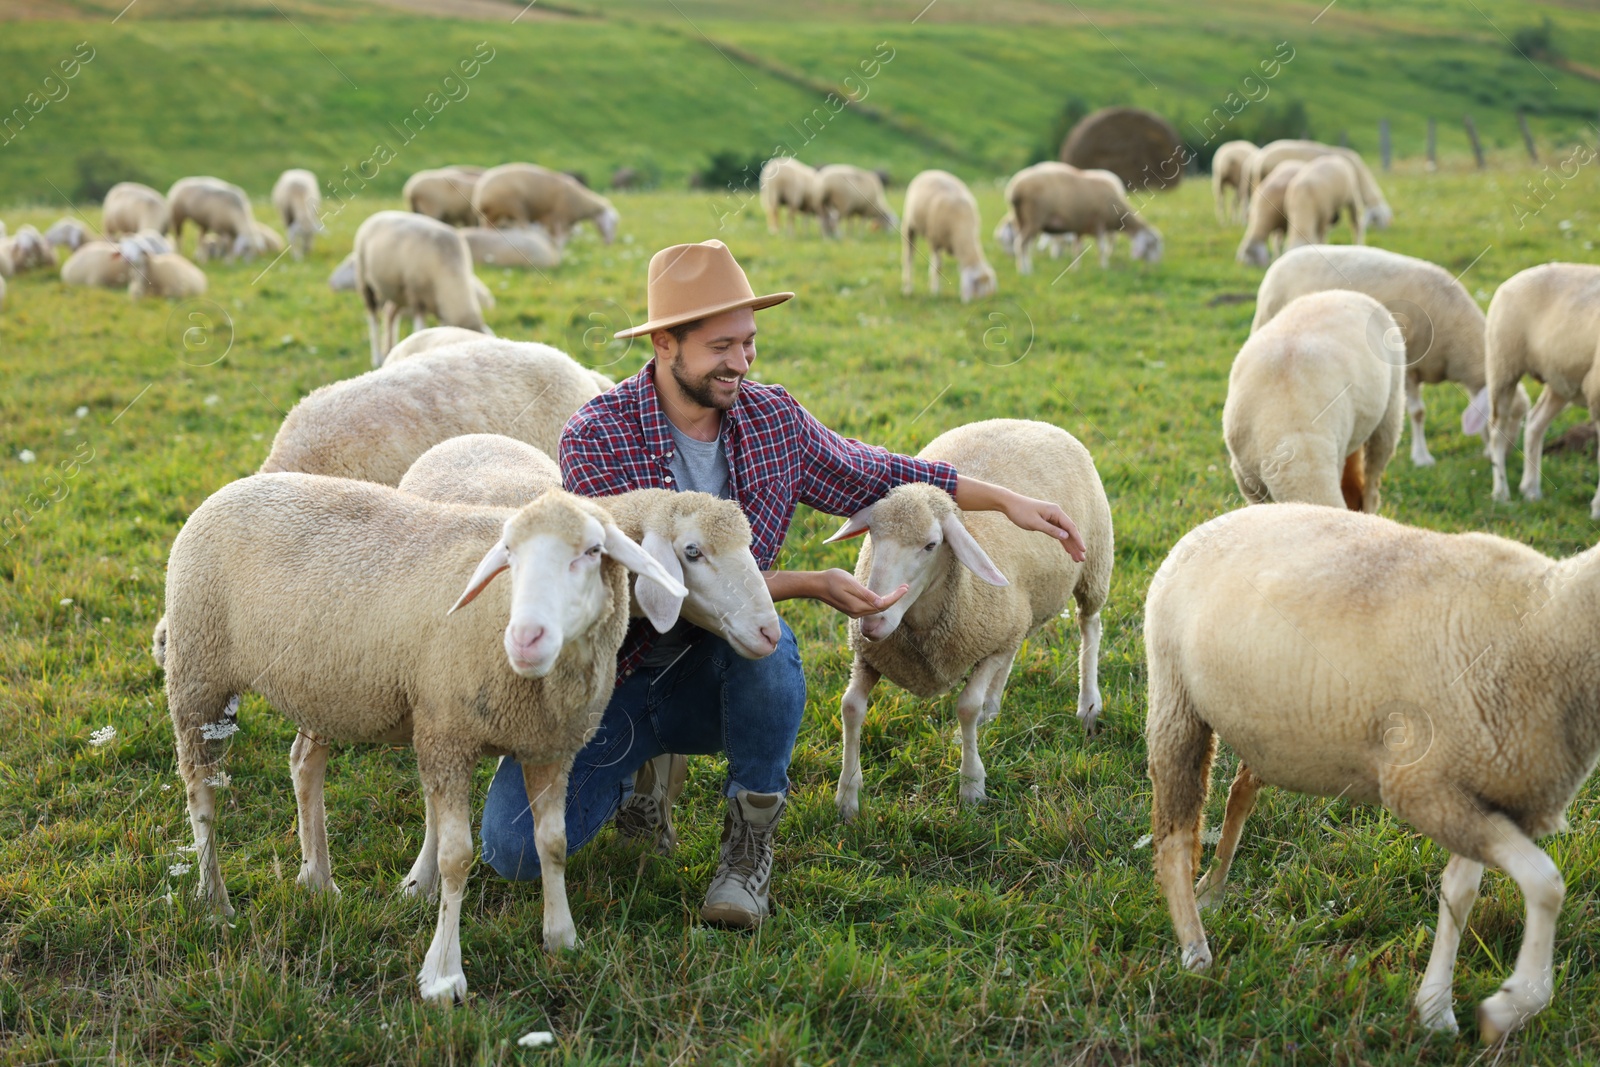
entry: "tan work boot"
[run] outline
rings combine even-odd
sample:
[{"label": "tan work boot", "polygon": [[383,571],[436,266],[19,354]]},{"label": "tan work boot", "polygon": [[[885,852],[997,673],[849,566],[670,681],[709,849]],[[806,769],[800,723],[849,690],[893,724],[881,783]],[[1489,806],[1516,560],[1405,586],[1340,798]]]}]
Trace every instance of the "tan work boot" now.
[{"label": "tan work boot", "polygon": [[757,793],[741,790],[736,797],[729,798],[721,844],[719,865],[708,890],[700,915],[707,922],[744,929],[757,927],[770,914],[769,893],[773,851],[773,833],[787,802],[783,793]]},{"label": "tan work boot", "polygon": [[615,817],[615,824],[619,835],[655,849],[660,855],[670,855],[675,849],[677,838],[671,817],[672,805],[684,788],[687,774],[687,760],[685,755],[667,753],[646,761],[635,773],[633,794],[620,807]]}]

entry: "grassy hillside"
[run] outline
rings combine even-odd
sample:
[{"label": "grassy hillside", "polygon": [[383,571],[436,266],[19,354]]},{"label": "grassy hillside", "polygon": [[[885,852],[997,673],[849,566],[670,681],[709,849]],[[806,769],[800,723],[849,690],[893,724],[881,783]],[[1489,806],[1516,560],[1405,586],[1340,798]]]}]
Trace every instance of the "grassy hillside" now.
[{"label": "grassy hillside", "polygon": [[[1520,153],[1513,112],[1524,108],[1546,149],[1582,138],[1600,110],[1600,85],[1583,73],[1515,56],[1504,37],[1551,15],[1558,47],[1575,60],[1600,53],[1600,14],[1588,9],[1501,3],[1338,4],[1318,19],[1316,6],[1264,1],[1205,10],[1166,0],[1112,6],[1011,2],[987,7],[942,0],[913,24],[918,4],[607,5],[598,17],[521,18],[509,2],[502,21],[421,18],[347,0],[276,9],[244,5],[229,19],[193,17],[219,10],[214,4],[136,4],[114,25],[99,2],[72,5],[81,22],[13,21],[0,36],[0,103],[13,117],[0,139],[0,204],[76,199],[85,160],[104,178],[142,177],[161,187],[185,173],[218,173],[263,194],[284,166],[308,165],[326,181],[369,180],[372,192],[393,193],[415,169],[448,161],[529,158],[604,180],[617,165],[652,168],[676,186],[720,149],[760,159],[782,145],[814,163],[843,158],[906,175],[931,164],[975,175],[1003,174],[1024,163],[1065,101],[1142,104],[1164,112],[1193,137],[1215,110],[1254,95],[1221,136],[1252,135],[1270,115],[1294,101],[1304,104],[1312,134],[1332,140],[1346,130],[1354,146],[1375,154],[1377,119],[1391,118],[1397,155],[1419,155],[1429,114],[1441,120],[1440,152],[1449,159],[1468,153],[1459,115],[1472,111],[1492,152]],[[1262,91],[1245,80],[1286,41],[1294,57]],[[95,57],[62,86],[43,81],[83,40]],[[860,102],[833,115],[825,102],[827,91],[850,91]],[[455,65],[476,55],[493,55],[474,78],[462,79]],[[368,164],[379,144],[395,157],[386,166]],[[886,56],[868,82],[859,65]]]},{"label": "grassy hillside", "polygon": [[[286,719],[253,696],[244,701],[219,819],[222,863],[239,916],[219,927],[194,907],[189,833],[149,631],[162,610],[165,555],[184,519],[211,491],[257,467],[284,412],[310,389],[368,367],[359,301],[323,285],[363,216],[392,202],[366,198],[341,214],[309,263],[212,268],[207,302],[130,304],[124,293],[69,291],[47,273],[14,279],[0,332],[0,510],[12,517],[0,555],[0,820],[0,1058],[8,1062],[177,1062],[587,1063],[1479,1063],[1470,1009],[1504,979],[1522,933],[1522,900],[1505,877],[1489,875],[1464,942],[1455,985],[1461,1041],[1421,1033],[1408,1007],[1430,947],[1443,852],[1385,814],[1269,790],[1248,827],[1227,905],[1207,918],[1218,965],[1204,978],[1183,974],[1147,852],[1142,602],[1152,571],[1183,532],[1238,503],[1218,427],[1230,361],[1247,332],[1258,273],[1232,263],[1237,231],[1214,224],[1206,190],[1191,184],[1148,209],[1169,240],[1162,265],[1062,268],[1046,258],[1028,279],[999,261],[1000,296],[969,307],[924,291],[903,298],[891,236],[773,238],[749,211],[722,229],[758,287],[798,289],[797,301],[761,315],[759,377],[782,383],[838,430],[911,452],[950,426],[995,415],[1046,419],[1069,429],[1093,450],[1116,517],[1117,556],[1101,661],[1107,733],[1087,742],[1075,723],[1077,637],[1070,622],[1048,626],[1019,656],[1001,717],[982,734],[991,801],[958,810],[954,699],[920,700],[881,685],[864,731],[865,805],[859,822],[841,827],[832,808],[846,658],[840,617],[808,602],[783,607],[801,637],[810,690],[774,880],[780,914],[755,937],[706,930],[693,914],[716,861],[721,764],[696,758],[681,809],[679,855],[642,864],[607,831],[568,868],[582,951],[553,959],[538,949],[539,891],[475,869],[462,922],[470,1001],[453,1011],[423,1007],[413,987],[434,911],[392,893],[421,837],[421,804],[409,751],[343,747],[330,768],[327,808],[341,900],[310,899],[299,890]],[[1523,173],[1392,176],[1396,224],[1372,241],[1458,270],[1482,302],[1511,273],[1550,258],[1596,262],[1598,180],[1588,171],[1522,229],[1507,204]],[[709,234],[704,197],[677,192],[628,197],[619,244],[603,248],[587,230],[549,278],[488,269],[501,335],[554,342],[621,376],[640,364],[641,348],[581,346],[595,313],[619,325],[642,312],[644,263],[656,246]],[[1480,443],[1454,429],[1466,399],[1452,386],[1427,390],[1434,469],[1397,457],[1384,480],[1384,514],[1438,530],[1488,529],[1562,556],[1592,544],[1593,455],[1548,455],[1543,502],[1493,506]],[[1589,1062],[1600,1055],[1599,795],[1591,784],[1571,811],[1573,830],[1546,843],[1567,876],[1553,1004],[1495,1063]],[[802,510],[783,555],[784,567],[850,566],[852,546],[820,544],[838,520]],[[522,1051],[515,1038],[538,1028],[560,1036],[555,1053]],[[997,190],[977,188],[987,220],[1000,209]],[[12,219],[49,222],[45,208]]]}]

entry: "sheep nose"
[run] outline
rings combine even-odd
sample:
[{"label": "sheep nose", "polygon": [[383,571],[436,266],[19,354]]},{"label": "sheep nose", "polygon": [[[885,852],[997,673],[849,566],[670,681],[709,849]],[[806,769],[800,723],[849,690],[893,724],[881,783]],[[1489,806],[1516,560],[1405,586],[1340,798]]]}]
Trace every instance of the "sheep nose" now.
[{"label": "sheep nose", "polygon": [[881,615],[873,615],[861,618],[861,632],[869,639],[876,639],[881,635],[884,623]]},{"label": "sheep nose", "polygon": [[759,632],[769,651],[776,650],[780,642],[781,632],[778,624],[770,624],[759,627]]},{"label": "sheep nose", "polygon": [[508,630],[508,636],[513,647],[520,655],[533,652],[546,633],[546,628],[541,625],[537,626],[526,624],[513,624]]}]

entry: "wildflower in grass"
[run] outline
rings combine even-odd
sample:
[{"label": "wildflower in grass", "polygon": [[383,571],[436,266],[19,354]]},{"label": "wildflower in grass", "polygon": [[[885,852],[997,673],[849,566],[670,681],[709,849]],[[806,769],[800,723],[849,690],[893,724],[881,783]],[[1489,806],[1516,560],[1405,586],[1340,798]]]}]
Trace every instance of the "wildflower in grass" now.
[{"label": "wildflower in grass", "polygon": [[72,598],[62,598],[60,601],[60,606],[66,607],[71,606],[74,602]]},{"label": "wildflower in grass", "polygon": [[116,739],[117,732],[115,727],[109,724],[91,733],[89,741],[90,745],[97,748],[107,745]]},{"label": "wildflower in grass", "polygon": [[555,1043],[555,1037],[553,1033],[548,1031],[533,1031],[522,1036],[518,1041],[519,1046],[533,1048],[544,1047]]},{"label": "wildflower in grass", "polygon": [[74,413],[77,418],[83,418],[87,416],[89,412],[89,408],[86,406],[79,406]]},{"label": "wildflower in grass", "polygon": [[180,862],[171,865],[169,868],[169,875],[176,878],[187,874],[192,870],[192,866],[187,863]]},{"label": "wildflower in grass", "polygon": [[231,776],[225,771],[220,771],[216,774],[205,778],[205,783],[215,788],[225,788],[231,785]]},{"label": "wildflower in grass", "polygon": [[209,741],[224,740],[241,729],[235,721],[223,721],[204,724],[201,728],[201,734],[204,739]]},{"label": "wildflower in grass", "polygon": [[17,457],[20,462],[25,463],[32,463],[36,460],[36,456],[34,452],[25,448],[19,452]]}]

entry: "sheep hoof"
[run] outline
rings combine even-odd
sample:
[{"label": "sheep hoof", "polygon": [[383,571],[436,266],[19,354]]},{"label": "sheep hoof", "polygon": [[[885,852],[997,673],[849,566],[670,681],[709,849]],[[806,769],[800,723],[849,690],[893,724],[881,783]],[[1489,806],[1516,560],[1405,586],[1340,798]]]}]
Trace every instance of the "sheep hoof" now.
[{"label": "sheep hoof", "polygon": [[836,806],[841,822],[851,823],[858,817],[860,808],[859,802],[853,799],[847,800],[840,798],[836,798]]},{"label": "sheep hoof", "polygon": [[1499,1044],[1513,1031],[1521,1026],[1524,1021],[1522,1014],[1515,1006],[1509,993],[1503,989],[1498,993],[1482,1002],[1477,1008],[1477,1020],[1481,1041],[1486,1045]]},{"label": "sheep hoof", "polygon": [[1536,485],[1525,485],[1518,488],[1524,500],[1533,501],[1537,501],[1542,499],[1542,490],[1540,486]]},{"label": "sheep hoof", "polygon": [[419,978],[419,987],[422,998],[430,1002],[444,1006],[450,1006],[454,1003],[464,1001],[467,989],[467,985],[464,975],[460,972],[431,979],[425,971]]},{"label": "sheep hoof", "polygon": [[438,892],[438,880],[436,879],[427,882],[414,878],[408,878],[401,883],[398,890],[399,895],[415,899],[423,899],[431,902],[437,900]]},{"label": "sheep hoof", "polygon": [[1182,963],[1186,970],[1196,973],[1203,972],[1214,962],[1206,941],[1202,940],[1184,947],[1182,955]]},{"label": "sheep hoof", "polygon": [[1447,1034],[1454,1035],[1459,1033],[1459,1028],[1454,1012],[1446,1007],[1431,1013],[1419,1016],[1419,1022],[1422,1027],[1437,1034]]},{"label": "sheep hoof", "polygon": [[987,798],[982,784],[975,783],[962,786],[960,795],[963,802],[969,805],[978,805],[986,802]]},{"label": "sheep hoof", "polygon": [[1425,451],[1419,454],[1414,453],[1412,458],[1414,466],[1423,467],[1430,467],[1436,465],[1436,459],[1429,453]]},{"label": "sheep hoof", "polygon": [[1492,501],[1499,503],[1509,503],[1510,499],[1509,491],[1501,488],[1496,488],[1492,493]]},{"label": "sheep hoof", "polygon": [[1101,709],[1098,705],[1092,705],[1085,709],[1080,707],[1077,717],[1083,726],[1086,738],[1093,738],[1099,735],[1103,728],[1099,720]]},{"label": "sheep hoof", "polygon": [[341,896],[342,892],[328,875],[303,867],[296,880],[298,884],[313,893],[328,893],[337,898]]}]

